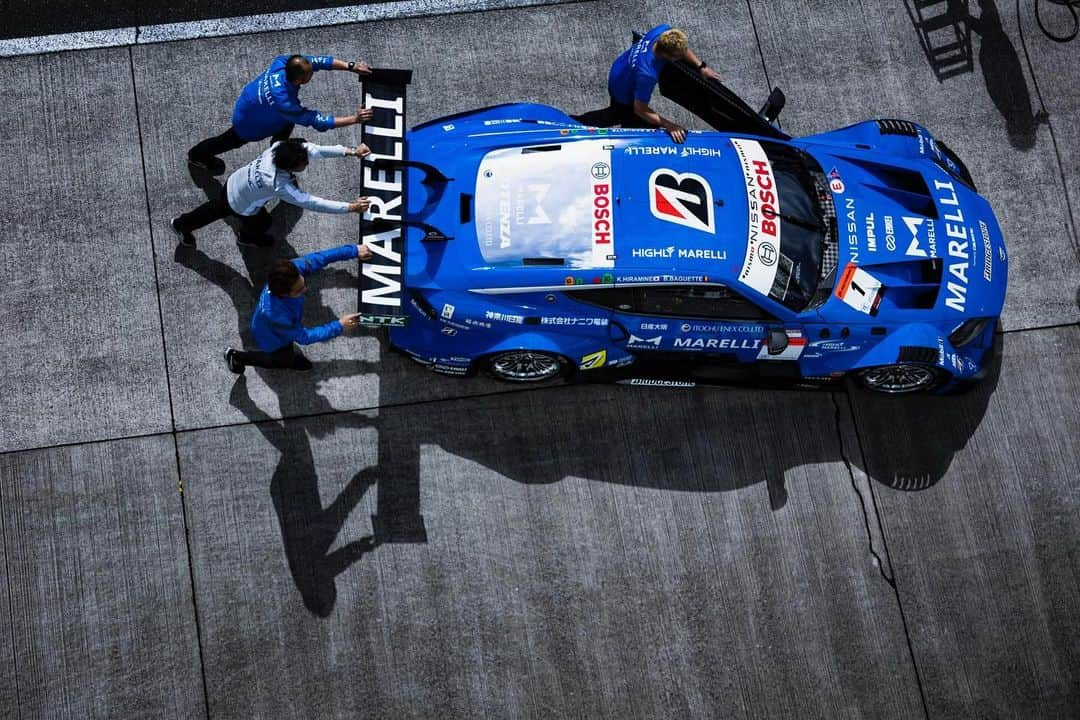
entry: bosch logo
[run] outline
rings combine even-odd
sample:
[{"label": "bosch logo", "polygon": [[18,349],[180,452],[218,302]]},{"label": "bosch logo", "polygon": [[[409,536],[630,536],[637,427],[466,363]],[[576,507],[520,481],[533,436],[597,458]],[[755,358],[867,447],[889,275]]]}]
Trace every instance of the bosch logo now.
[{"label": "bosch logo", "polygon": [[591,166],[591,174],[594,179],[601,180],[607,179],[610,175],[610,166],[604,162],[597,162]]},{"label": "bosch logo", "polygon": [[758,247],[757,251],[758,257],[764,265],[771,266],[776,262],[776,248],[772,243],[766,242],[761,242]]},{"label": "bosch logo", "polygon": [[593,241],[594,245],[611,244],[612,236],[610,185],[606,184],[593,184]]},{"label": "bosch logo", "polygon": [[680,328],[682,332],[690,332],[691,330],[691,325],[689,324],[682,324]]}]

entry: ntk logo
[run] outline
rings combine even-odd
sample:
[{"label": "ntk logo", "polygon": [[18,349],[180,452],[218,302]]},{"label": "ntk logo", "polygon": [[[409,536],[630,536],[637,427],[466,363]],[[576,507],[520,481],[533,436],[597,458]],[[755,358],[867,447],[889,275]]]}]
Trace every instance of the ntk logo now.
[{"label": "ntk logo", "polygon": [[710,185],[699,175],[691,173],[676,173],[669,169],[658,169],[652,173],[649,179],[650,207],[652,214],[659,219],[678,224],[709,233],[715,233],[713,207],[713,197]]}]

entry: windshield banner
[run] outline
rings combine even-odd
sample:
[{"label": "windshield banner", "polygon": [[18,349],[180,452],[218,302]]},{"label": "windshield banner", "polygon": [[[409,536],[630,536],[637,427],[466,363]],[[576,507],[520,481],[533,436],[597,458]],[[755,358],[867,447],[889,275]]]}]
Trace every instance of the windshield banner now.
[{"label": "windshield banner", "polygon": [[759,142],[743,139],[731,139],[742,169],[748,204],[748,227],[747,250],[739,280],[764,295],[769,295],[777,272],[781,237],[780,204],[774,175],[768,157]]}]

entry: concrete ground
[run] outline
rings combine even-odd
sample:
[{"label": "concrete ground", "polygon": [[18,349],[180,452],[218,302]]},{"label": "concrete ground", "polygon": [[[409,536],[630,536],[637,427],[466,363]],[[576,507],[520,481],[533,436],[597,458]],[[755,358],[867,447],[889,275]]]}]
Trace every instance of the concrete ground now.
[{"label": "concrete ground", "polygon": [[[1080,257],[1075,229],[1080,208],[1080,80],[1073,45],[1051,44],[1035,27],[1032,2],[966,2],[973,18],[930,31],[924,16],[947,3],[777,0],[711,3],[695,13],[629,0],[573,4],[3,59],[0,71],[10,89],[0,110],[6,132],[0,213],[0,326],[4,347],[0,394],[0,717],[27,717],[524,717],[1059,718],[1080,716],[1080,401]],[[1002,222],[1012,260],[1000,366],[978,390],[958,397],[882,399],[853,390],[823,392],[563,386],[527,389],[434,376],[392,354],[374,333],[312,347],[313,374],[227,373],[220,351],[239,343],[269,260],[355,240],[355,218],[275,210],[276,250],[240,252],[225,224],[201,231],[198,251],[177,251],[167,220],[215,191],[213,180],[188,173],[185,148],[227,126],[234,95],[274,54],[297,48],[415,69],[411,122],[505,100],[539,101],[581,112],[602,99],[608,64],[634,29],[663,19],[688,29],[694,48],[754,105],[776,84],[787,93],[784,128],[801,135],[877,116],[923,121],[963,157]],[[309,323],[355,308],[355,266],[313,282]],[[357,84],[339,74],[317,77],[303,95],[307,104],[345,112],[357,103]],[[336,197],[356,190],[356,166],[341,160],[320,164],[305,175],[305,188]],[[972,29],[956,55],[941,55],[942,32]],[[247,148],[225,156],[231,169],[247,161]],[[351,128],[321,137],[352,143]]]}]

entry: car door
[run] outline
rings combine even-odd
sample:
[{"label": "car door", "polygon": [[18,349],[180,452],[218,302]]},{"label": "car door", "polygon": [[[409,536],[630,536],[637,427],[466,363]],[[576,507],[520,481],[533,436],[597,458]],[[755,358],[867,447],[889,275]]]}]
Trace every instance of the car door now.
[{"label": "car door", "polygon": [[[571,291],[575,299],[611,308],[611,336],[644,363],[662,363],[678,365],[743,365],[796,359],[804,341],[799,328],[789,322],[781,323],[778,318],[726,285],[711,283],[707,284],[658,284],[634,287]],[[774,355],[768,354],[766,338],[770,330],[786,331],[789,346]]]}]

